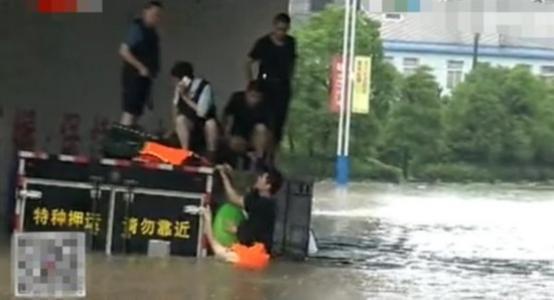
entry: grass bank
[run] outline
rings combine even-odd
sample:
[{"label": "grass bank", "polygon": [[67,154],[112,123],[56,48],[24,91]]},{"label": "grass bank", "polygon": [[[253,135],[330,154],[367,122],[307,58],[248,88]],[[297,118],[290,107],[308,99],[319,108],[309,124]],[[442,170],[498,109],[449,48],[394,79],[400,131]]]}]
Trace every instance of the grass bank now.
[{"label": "grass bank", "polygon": [[[428,182],[488,182],[537,182],[554,181],[554,166],[527,166],[505,165],[501,166],[495,165],[479,165],[463,163],[441,163],[427,164],[415,167],[411,170],[409,178],[404,178],[401,169],[395,166],[388,165],[373,158],[360,158],[352,157],[350,163],[350,176],[352,180],[369,180],[399,183],[405,181]],[[284,153],[279,160],[279,164],[285,173],[292,176],[309,177],[318,180],[334,178],[335,174],[335,157],[312,156]]]}]

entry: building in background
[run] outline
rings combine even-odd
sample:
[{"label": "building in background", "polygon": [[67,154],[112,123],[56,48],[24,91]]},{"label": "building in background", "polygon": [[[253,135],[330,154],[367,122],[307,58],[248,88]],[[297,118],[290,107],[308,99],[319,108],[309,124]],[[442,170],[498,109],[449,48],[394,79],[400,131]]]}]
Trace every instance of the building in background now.
[{"label": "building in background", "polygon": [[[381,23],[381,30],[385,59],[390,63],[395,66],[398,71],[406,75],[410,75],[420,66],[424,65],[430,67],[434,76],[445,94],[449,94],[464,78],[471,70],[473,66],[475,33],[453,30],[447,26],[437,26],[446,22],[436,18],[441,14],[431,13],[408,13],[404,14],[396,13],[383,14],[369,13],[370,17],[377,20]],[[478,63],[488,63],[492,65],[512,68],[519,65],[528,68],[531,72],[548,80],[554,80],[554,48],[545,43],[540,43],[534,40],[495,32],[493,33],[480,33],[478,48]]]},{"label": "building in background", "polygon": [[[430,67],[444,94],[450,94],[453,88],[463,80],[473,67],[474,45],[475,32],[471,30],[476,24],[460,25],[464,21],[463,16],[457,18],[455,14],[436,13],[432,12],[410,13],[376,13],[368,12],[367,5],[370,1],[361,1],[360,9],[366,12],[369,17],[381,23],[380,31],[383,44],[385,59],[394,66],[401,73],[407,75],[412,74],[419,67],[424,65]],[[495,32],[480,32],[478,58],[479,63],[489,63],[496,66],[513,67],[520,65],[527,68],[534,74],[542,77],[546,80],[554,80],[554,44],[551,40],[531,38],[526,38],[498,25],[499,30]],[[324,9],[326,5],[344,3],[344,0],[291,0],[291,9],[293,14],[300,19],[307,19],[312,14]]]}]

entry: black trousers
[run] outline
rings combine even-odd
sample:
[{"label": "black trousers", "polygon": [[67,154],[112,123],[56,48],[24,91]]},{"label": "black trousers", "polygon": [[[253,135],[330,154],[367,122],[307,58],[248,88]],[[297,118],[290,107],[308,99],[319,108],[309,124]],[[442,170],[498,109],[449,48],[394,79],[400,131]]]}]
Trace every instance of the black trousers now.
[{"label": "black trousers", "polygon": [[279,144],[283,137],[291,99],[291,88],[289,82],[285,81],[277,81],[267,80],[262,82],[262,87],[268,111],[269,115],[269,130],[273,133],[276,143]]},{"label": "black trousers", "polygon": [[143,114],[145,106],[150,96],[152,84],[152,80],[149,78],[141,76],[132,70],[124,69],[121,76],[122,86],[122,110],[135,116],[140,116]]}]

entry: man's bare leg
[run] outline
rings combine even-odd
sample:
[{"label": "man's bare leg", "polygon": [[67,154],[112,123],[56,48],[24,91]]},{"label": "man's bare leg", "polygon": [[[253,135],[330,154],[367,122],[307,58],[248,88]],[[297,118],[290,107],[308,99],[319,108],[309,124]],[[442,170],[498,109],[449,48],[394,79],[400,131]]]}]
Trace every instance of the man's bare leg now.
[{"label": "man's bare leg", "polygon": [[180,115],[176,117],[175,122],[176,133],[177,133],[181,146],[184,149],[189,149],[190,137],[190,132],[192,128],[192,124],[185,116],[181,115]]},{"label": "man's bare leg", "polygon": [[130,127],[130,126],[134,125],[134,124],[136,120],[135,116],[127,112],[123,112],[120,120],[120,124],[126,126]]},{"label": "man's bare leg", "polygon": [[213,236],[212,221],[212,215],[211,210],[208,205],[203,211],[204,223],[204,233],[216,257],[217,257],[231,263],[236,263],[239,259],[236,253],[220,244]]},{"label": "man's bare leg", "polygon": [[267,154],[269,146],[270,139],[269,136],[269,131],[267,127],[265,125],[261,124],[257,124],[254,129],[252,140],[253,145],[255,150],[255,154],[258,159],[261,159]]},{"label": "man's bare leg", "polygon": [[205,121],[205,134],[207,150],[211,152],[215,152],[217,149],[218,130],[216,121],[212,119]]},{"label": "man's bare leg", "polygon": [[231,135],[227,139],[228,146],[232,153],[232,156],[226,161],[231,162],[236,168],[240,169],[244,169],[247,162],[245,161],[244,156],[246,153],[248,147],[248,143],[245,139],[241,137],[236,135]]}]

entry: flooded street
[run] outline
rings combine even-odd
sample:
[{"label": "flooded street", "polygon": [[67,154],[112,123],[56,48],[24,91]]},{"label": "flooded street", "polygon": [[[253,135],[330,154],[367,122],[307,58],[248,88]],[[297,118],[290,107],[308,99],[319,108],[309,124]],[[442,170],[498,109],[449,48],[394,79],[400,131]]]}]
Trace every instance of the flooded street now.
[{"label": "flooded street", "polygon": [[[320,252],[306,263],[276,262],[265,272],[246,272],[210,259],[199,261],[192,259],[174,258],[163,260],[138,257],[106,257],[99,254],[88,255],[87,274],[88,299],[308,299],[554,299],[554,189],[535,186],[485,185],[449,185],[435,186],[368,184],[354,185],[348,193],[337,192],[331,184],[323,183],[317,186],[312,223],[319,242]],[[0,299],[10,299],[11,291],[9,279],[9,248],[3,247],[0,262]]]},{"label": "flooded street", "polygon": [[321,185],[317,195],[314,223],[320,243],[321,250],[316,261],[321,264],[366,270],[373,278],[379,278],[379,285],[365,291],[368,298],[390,299],[554,299],[554,237],[551,232],[554,227],[554,190],[537,187],[496,186],[484,185],[460,186],[453,185],[430,187],[422,186],[355,185],[347,195],[336,194],[329,186]]}]

